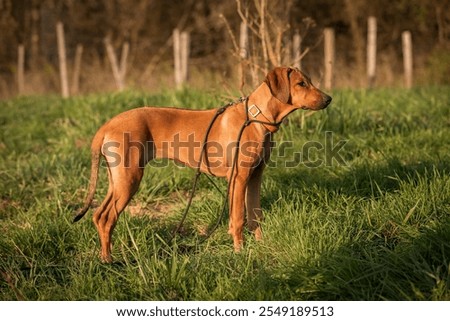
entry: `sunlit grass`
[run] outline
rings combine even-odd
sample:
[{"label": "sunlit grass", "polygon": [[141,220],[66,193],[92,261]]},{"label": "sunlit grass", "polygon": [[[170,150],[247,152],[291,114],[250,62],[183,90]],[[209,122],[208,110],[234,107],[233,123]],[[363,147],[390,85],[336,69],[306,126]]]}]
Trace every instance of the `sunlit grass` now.
[{"label": "sunlit grass", "polygon": [[[263,224],[264,242],[256,242],[248,232],[243,252],[235,255],[227,229],[227,218],[209,239],[203,240],[205,232],[215,224],[223,199],[206,178],[201,179],[197,194],[181,235],[170,241],[170,236],[181,216],[194,172],[171,164],[167,167],[149,166],[138,193],[120,218],[114,234],[113,265],[100,264],[97,234],[89,215],[77,224],[71,224],[73,212],[83,203],[89,178],[89,146],[92,136],[101,124],[119,112],[138,106],[149,105],[209,108],[228,103],[219,96],[186,89],[178,92],[168,91],[158,95],[130,92],[61,99],[57,97],[26,97],[0,102],[0,300],[342,300],[450,300],[450,136],[449,87],[411,90],[337,91],[330,108],[307,117],[301,129],[301,112],[294,113],[275,137],[277,143],[292,142],[281,157],[275,148],[271,164],[264,174],[262,203],[266,218]],[[347,141],[339,153],[344,162],[314,166],[296,161],[294,157],[307,142],[327,143],[327,131],[332,133],[334,142]],[[106,173],[102,169],[95,201],[100,202],[107,189]],[[325,149],[311,154],[314,160],[326,158]],[[225,182],[217,181],[222,190],[226,190]],[[286,169],[286,160],[294,165]]]}]

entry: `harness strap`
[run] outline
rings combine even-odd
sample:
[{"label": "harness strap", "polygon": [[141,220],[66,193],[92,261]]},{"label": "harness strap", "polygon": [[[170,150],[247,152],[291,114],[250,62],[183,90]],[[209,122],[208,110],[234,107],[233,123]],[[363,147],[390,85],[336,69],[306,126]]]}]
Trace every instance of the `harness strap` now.
[{"label": "harness strap", "polygon": [[[230,176],[230,180],[228,183],[226,195],[225,194],[221,212],[214,226],[206,235],[201,242],[203,242],[209,238],[218,227],[224,216],[228,202],[229,195],[239,155],[240,142],[245,128],[252,123],[258,123],[262,125],[271,132],[273,133],[277,131],[282,122],[271,122],[261,111],[256,105],[248,106],[248,97],[241,97],[237,102],[245,102],[246,118],[239,131],[236,142],[236,151],[233,158]],[[201,146],[200,157],[196,174],[194,178],[190,195],[184,212],[177,227],[173,232],[170,241],[172,241],[175,236],[180,230],[186,218],[191,205],[196,190],[199,177],[201,174],[201,166],[208,137],[214,123],[219,115],[223,113],[229,107],[237,103],[232,102],[220,108],[213,117],[210,122]],[[218,189],[217,185],[211,180],[210,180],[217,189]],[[262,116],[263,120],[260,119]]]},{"label": "harness strap", "polygon": [[[200,156],[197,169],[196,174],[193,181],[190,195],[185,209],[178,225],[174,231],[173,230],[170,240],[171,242],[175,236],[180,230],[186,218],[190,208],[196,190],[199,177],[201,174],[201,166],[205,149],[209,134],[211,130],[214,123],[220,114],[221,114],[229,107],[235,104],[235,102],[231,102],[225,105],[218,109],[216,113],[211,120],[206,131],[201,147]],[[237,103],[239,103],[248,99],[245,97],[240,97]],[[211,232],[207,237],[213,233]]]},{"label": "harness strap", "polygon": [[[258,123],[265,127],[269,132],[274,133],[279,130],[279,126],[283,123],[281,122],[274,122],[269,120],[262,112],[256,104],[254,104],[249,107],[248,106],[248,100],[246,100],[247,122],[253,123]],[[251,116],[251,118],[248,117]]]},{"label": "harness strap", "polygon": [[255,103],[248,108],[248,113],[251,117],[251,119],[258,120],[262,121],[261,125],[265,127],[268,130],[273,133],[277,131],[279,127],[275,125],[277,124],[272,125],[272,123],[262,112]]}]

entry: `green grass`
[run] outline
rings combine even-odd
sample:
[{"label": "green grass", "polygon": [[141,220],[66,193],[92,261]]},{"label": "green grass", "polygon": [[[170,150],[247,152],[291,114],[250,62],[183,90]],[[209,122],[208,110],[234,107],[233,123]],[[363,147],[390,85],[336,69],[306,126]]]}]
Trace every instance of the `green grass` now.
[{"label": "green grass", "polygon": [[[166,105],[205,108],[222,105],[226,101],[218,95],[190,90],[153,95],[131,92],[64,99],[56,97],[26,97],[0,102],[0,300],[450,300],[450,294],[450,87],[407,90],[340,91],[333,93],[334,101],[330,108],[306,118],[305,125],[301,128],[301,112],[294,113],[276,136],[278,142],[293,142],[284,157],[273,157],[271,165],[264,174],[262,203],[265,214],[263,242],[257,244],[247,232],[245,249],[239,254],[233,253],[231,240],[227,233],[227,218],[210,238],[202,243],[202,234],[216,221],[222,199],[206,178],[202,178],[199,189],[181,236],[167,244],[171,232],[180,218],[194,171],[172,165],[162,168],[149,167],[138,193],[120,218],[114,234],[113,264],[102,264],[98,258],[99,243],[90,212],[81,222],[71,224],[73,213],[84,201],[90,169],[89,142],[97,128],[110,117],[126,109],[143,105]],[[343,140],[348,141],[339,153],[346,164],[331,164],[315,167],[308,163],[289,168],[283,165],[310,140],[326,144],[326,132],[332,132],[334,143]],[[107,189],[106,173],[102,169],[95,202],[100,202]],[[325,151],[316,149],[312,155],[313,160],[327,159]],[[219,186],[225,191],[225,182],[218,181]]]}]

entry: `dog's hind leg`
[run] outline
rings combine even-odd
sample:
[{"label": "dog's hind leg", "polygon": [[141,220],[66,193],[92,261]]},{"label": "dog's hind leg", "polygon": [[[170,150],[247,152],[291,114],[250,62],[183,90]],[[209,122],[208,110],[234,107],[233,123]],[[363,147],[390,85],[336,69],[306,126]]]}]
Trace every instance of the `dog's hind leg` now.
[{"label": "dog's hind leg", "polygon": [[126,168],[122,167],[112,169],[108,168],[109,184],[108,192],[103,202],[94,214],[93,219],[98,231],[101,245],[101,260],[107,263],[112,262],[111,255],[111,237],[119,216],[138,189],[141,180],[143,175],[143,168]]}]

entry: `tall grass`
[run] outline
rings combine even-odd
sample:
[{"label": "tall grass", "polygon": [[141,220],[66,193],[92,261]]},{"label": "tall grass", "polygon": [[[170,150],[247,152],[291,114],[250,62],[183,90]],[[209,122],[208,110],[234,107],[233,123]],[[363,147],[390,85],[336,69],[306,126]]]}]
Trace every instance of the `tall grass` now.
[{"label": "tall grass", "polygon": [[[282,155],[275,150],[271,165],[264,174],[262,203],[265,214],[263,242],[257,242],[247,233],[245,248],[240,254],[233,253],[225,219],[210,238],[204,241],[203,235],[216,221],[223,197],[204,177],[181,235],[169,243],[170,233],[180,218],[194,171],[171,164],[165,167],[149,166],[138,193],[120,218],[114,234],[113,265],[101,264],[98,258],[99,246],[96,231],[89,216],[75,225],[71,223],[73,213],[84,201],[89,175],[89,145],[91,137],[103,122],[123,110],[144,105],[186,106],[196,108],[219,106],[226,102],[219,96],[191,90],[150,95],[137,92],[86,96],[63,100],[57,97],[22,97],[0,103],[0,289],[0,299],[7,300],[442,300],[450,300],[450,137],[449,88],[428,88],[411,90],[336,91],[330,108],[308,117],[301,129],[301,112],[294,113],[276,137],[280,149],[283,142],[292,142]],[[304,144],[313,141],[323,145],[327,143],[326,132],[332,132],[334,143],[346,141],[339,153],[345,163],[333,162],[316,167],[304,162],[287,169],[284,164],[295,159],[294,153],[301,151]],[[96,198],[97,204],[106,192],[107,178],[102,169]],[[314,160],[327,159],[326,150],[315,150],[311,156]],[[218,185],[225,191],[225,183],[218,180]]]}]

